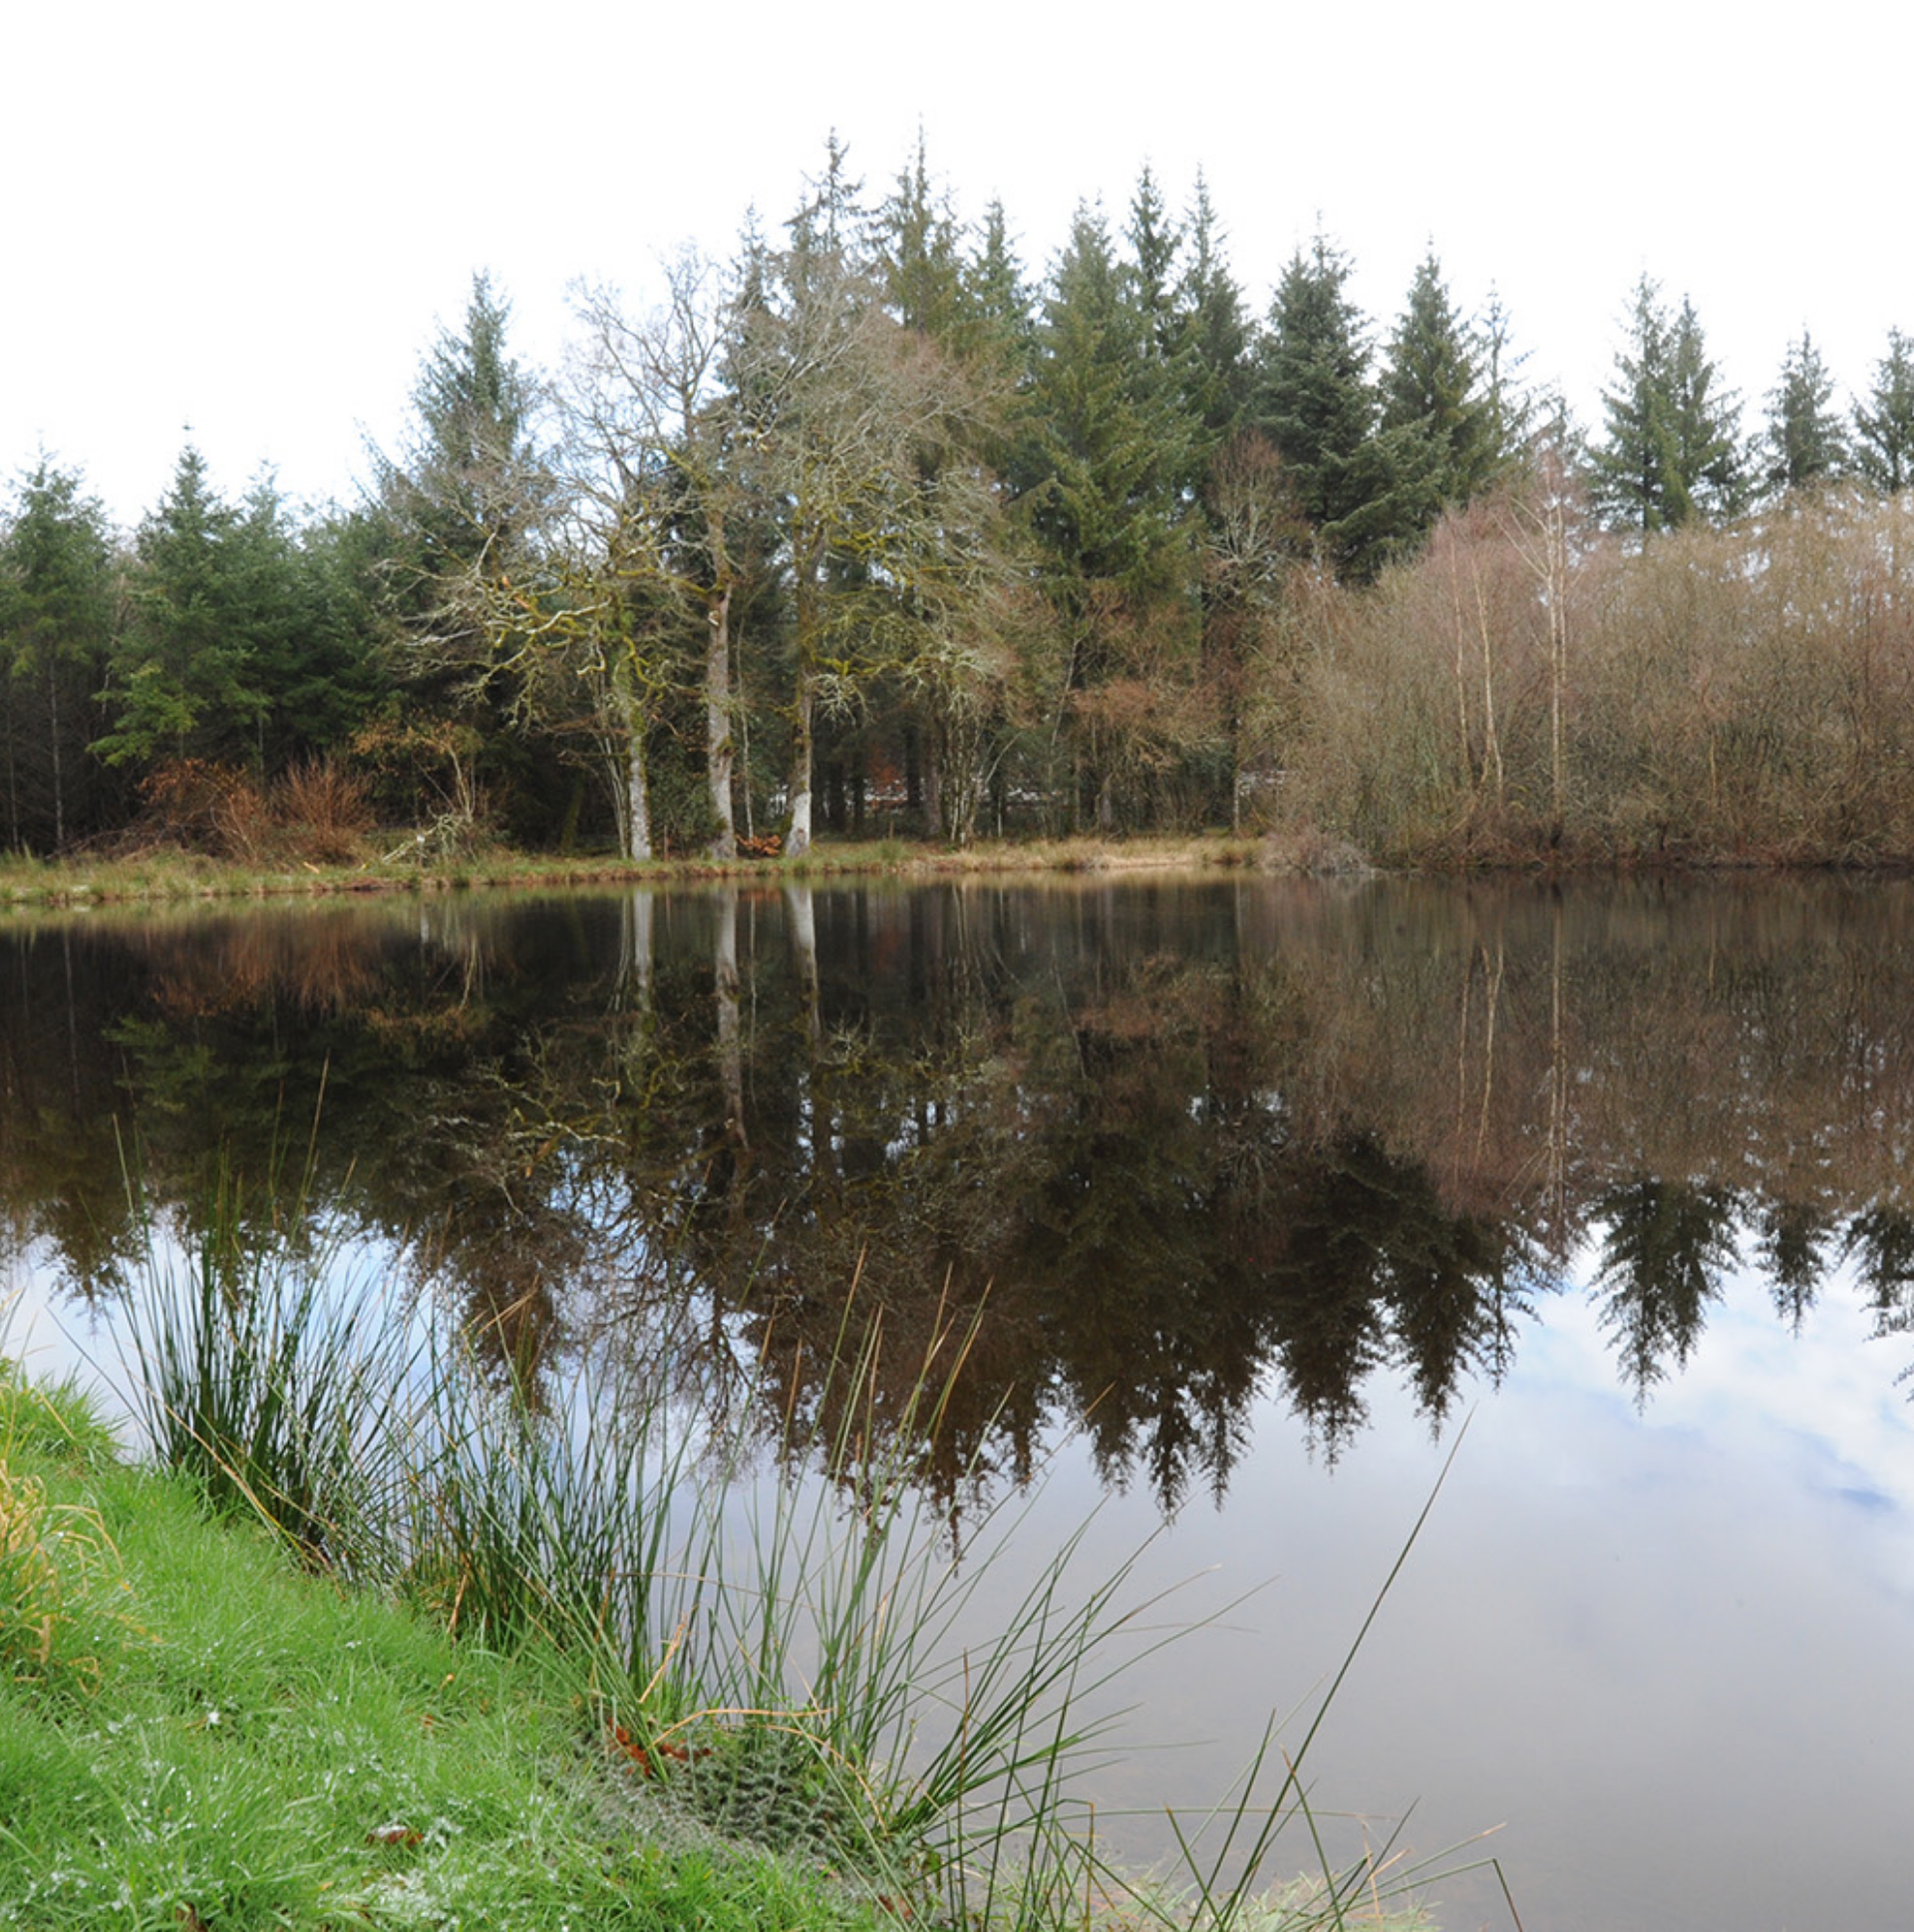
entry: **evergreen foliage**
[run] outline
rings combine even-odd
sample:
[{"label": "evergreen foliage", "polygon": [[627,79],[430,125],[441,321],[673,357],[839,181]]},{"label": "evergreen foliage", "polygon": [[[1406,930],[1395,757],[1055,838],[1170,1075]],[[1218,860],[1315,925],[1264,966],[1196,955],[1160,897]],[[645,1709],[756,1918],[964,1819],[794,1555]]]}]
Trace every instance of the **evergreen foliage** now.
[{"label": "evergreen foliage", "polygon": [[1604,391],[1605,435],[1591,457],[1591,480],[1597,503],[1612,521],[1648,532],[1677,527],[1695,518],[1731,515],[1743,505],[1745,489],[1737,398],[1722,389],[1692,302],[1686,296],[1678,314],[1669,314],[1656,283],[1644,274],[1635,291],[1624,345],[1616,355],[1616,387]]},{"label": "evergreen foliage", "polygon": [[1186,224],[1185,258],[1177,291],[1184,358],[1184,409],[1199,427],[1204,445],[1213,452],[1235,432],[1249,405],[1254,385],[1255,331],[1243,294],[1228,265],[1220,222],[1200,172]]},{"label": "evergreen foliage", "polygon": [[200,454],[189,445],[178,459],[171,487],[138,532],[128,628],[118,641],[108,700],[112,726],[94,749],[112,764],[193,759],[243,766],[258,763],[268,705],[261,662],[279,648],[287,618],[288,577],[274,570],[270,539],[277,505],[256,504],[251,514],[224,501],[213,488]]},{"label": "evergreen foliage", "polygon": [[1369,375],[1371,356],[1364,319],[1346,291],[1353,264],[1320,233],[1308,251],[1297,250],[1277,287],[1253,414],[1255,425],[1279,453],[1300,506],[1339,574],[1358,582],[1371,580],[1392,557],[1406,553],[1434,520],[1442,500],[1442,465],[1431,428],[1422,421],[1383,423],[1379,394]]},{"label": "evergreen foliage", "polygon": [[1844,426],[1832,406],[1834,382],[1809,332],[1804,330],[1798,341],[1789,345],[1776,386],[1769,392],[1762,479],[1764,492],[1771,497],[1838,478],[1845,472],[1849,459]]},{"label": "evergreen foliage", "polygon": [[1376,420],[1376,401],[1368,380],[1369,356],[1362,317],[1345,290],[1353,264],[1320,232],[1307,252],[1297,249],[1276,288],[1255,408],[1255,422],[1279,452],[1306,515],[1317,527],[1334,526],[1356,505],[1350,475],[1358,452],[1369,438]]},{"label": "evergreen foliage", "polygon": [[101,801],[99,774],[86,749],[97,718],[95,706],[114,642],[116,562],[104,512],[77,473],[60,471],[44,455],[20,483],[15,514],[0,535],[0,673],[4,673],[5,827],[9,846],[59,849],[73,832],[88,826]]},{"label": "evergreen foliage", "polygon": [[1185,483],[1194,463],[1189,424],[1181,412],[1179,371],[1160,351],[1133,267],[1117,255],[1102,210],[1081,204],[1045,298],[1025,419],[1027,434],[1013,465],[1013,482],[1041,557],[1043,587],[1057,615],[1063,652],[1051,698],[1059,730],[1070,738],[1077,777],[1069,808],[1109,827],[1116,821],[1119,767],[1143,751],[1133,728],[1145,723],[1135,702],[1158,647],[1177,650],[1194,607],[1185,601],[1192,558],[1185,517]]},{"label": "evergreen foliage", "polygon": [[1887,352],[1879,362],[1868,398],[1854,407],[1854,459],[1861,476],[1873,488],[1895,494],[1914,484],[1914,342],[1896,327],[1889,332]]},{"label": "evergreen foliage", "polygon": [[1465,504],[1490,479],[1503,453],[1497,446],[1495,417],[1483,384],[1479,338],[1456,311],[1433,250],[1417,268],[1403,315],[1388,346],[1381,382],[1383,429],[1423,431],[1433,467],[1432,482],[1442,503]]}]

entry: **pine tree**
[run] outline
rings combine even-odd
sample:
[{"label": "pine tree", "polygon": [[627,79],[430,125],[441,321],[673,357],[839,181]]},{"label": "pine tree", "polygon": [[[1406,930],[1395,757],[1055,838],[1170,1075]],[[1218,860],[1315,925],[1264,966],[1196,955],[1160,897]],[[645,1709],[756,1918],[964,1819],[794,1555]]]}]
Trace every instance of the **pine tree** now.
[{"label": "pine tree", "polygon": [[1806,329],[1796,343],[1789,343],[1776,386],[1769,392],[1762,484],[1770,498],[1839,477],[1847,468],[1848,454],[1842,421],[1830,406],[1835,384]]},{"label": "pine tree", "polygon": [[1855,461],[1861,476],[1883,493],[1897,493],[1914,485],[1914,343],[1896,327],[1889,332],[1887,353],[1876,366],[1875,380],[1867,401],[1854,407]]},{"label": "pine tree", "polygon": [[1392,558],[1411,550],[1440,508],[1439,464],[1430,434],[1422,424],[1379,425],[1379,399],[1368,378],[1369,356],[1364,319],[1345,293],[1351,263],[1320,234],[1307,254],[1299,250],[1284,272],[1275,296],[1253,419],[1281,458],[1299,504],[1340,575],[1352,581],[1369,581]]},{"label": "pine tree", "polygon": [[86,797],[93,700],[105,673],[112,642],[114,556],[104,511],[75,473],[57,471],[44,455],[20,484],[17,510],[0,541],[0,699],[4,699],[5,817],[9,845],[58,849],[78,826],[75,808]]},{"label": "pine tree", "polygon": [[1591,456],[1591,478],[1596,504],[1611,520],[1650,532],[1678,526],[1698,515],[1728,515],[1741,506],[1743,487],[1737,400],[1716,388],[1717,374],[1691,301],[1685,298],[1679,315],[1669,315],[1655,282],[1644,274],[1635,291],[1624,346],[1616,353],[1617,386],[1603,392],[1607,432]]},{"label": "pine tree", "polygon": [[956,223],[946,199],[933,192],[922,132],[911,163],[898,173],[891,195],[880,206],[873,227],[877,266],[890,310],[904,327],[947,341],[957,333],[963,318],[963,270]]},{"label": "pine tree", "polygon": [[[1179,649],[1194,606],[1188,594],[1195,562],[1184,485],[1194,467],[1193,426],[1184,411],[1175,367],[1158,355],[1133,266],[1117,257],[1102,209],[1080,205],[1045,302],[1022,442],[1012,471],[1020,507],[1044,557],[1046,587],[1059,617],[1065,659],[1057,673],[1058,704],[1072,722],[1080,788],[1075,805],[1109,826],[1117,808],[1118,768],[1138,742],[1104,716],[1115,691],[1138,689],[1139,648]],[[1160,686],[1160,726],[1168,723],[1169,689]]]},{"label": "pine tree", "polygon": [[1417,268],[1405,309],[1387,349],[1381,383],[1382,425],[1385,430],[1421,429],[1430,441],[1435,464],[1434,483],[1443,503],[1464,504],[1489,479],[1499,455],[1494,443],[1492,415],[1484,391],[1476,338],[1455,310],[1433,250]]},{"label": "pine tree", "polygon": [[1346,293],[1351,263],[1320,233],[1307,253],[1299,248],[1284,270],[1275,293],[1254,410],[1256,424],[1279,453],[1306,516],[1318,527],[1336,522],[1357,505],[1351,487],[1351,466],[1375,425],[1376,405],[1368,380],[1369,355],[1362,317]]},{"label": "pine tree", "polygon": [[1226,443],[1240,425],[1254,389],[1253,325],[1224,253],[1224,239],[1203,177],[1199,172],[1187,224],[1186,258],[1178,292],[1179,330],[1186,346],[1184,408],[1197,426],[1202,445],[1211,453]]}]

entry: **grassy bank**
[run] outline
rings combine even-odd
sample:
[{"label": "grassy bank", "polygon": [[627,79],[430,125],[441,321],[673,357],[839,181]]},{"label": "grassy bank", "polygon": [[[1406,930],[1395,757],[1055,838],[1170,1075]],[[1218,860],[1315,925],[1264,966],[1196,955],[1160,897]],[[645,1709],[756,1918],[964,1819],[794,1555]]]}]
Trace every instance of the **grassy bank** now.
[{"label": "grassy bank", "polygon": [[728,880],[757,884],[849,877],[930,878],[971,874],[1064,873],[1243,867],[1271,861],[1271,848],[1250,838],[1209,837],[1004,841],[955,850],[938,844],[889,838],[874,841],[820,840],[802,860],[744,858],[723,862],[704,857],[667,857],[639,863],[600,853],[567,857],[490,848],[458,857],[370,857],[361,862],[265,866],[173,849],[156,849],[133,857],[51,859],[0,856],[0,909],[251,899],[297,899],[339,895],[475,889],[511,889]]},{"label": "grassy bank", "polygon": [[[582,1359],[577,1410],[530,1414],[505,1370],[401,1322],[371,1293],[342,1298],[296,1241],[260,1261],[209,1238],[191,1265],[157,1275],[125,1356],[127,1393],[157,1459],[131,1463],[82,1395],[0,1375],[0,1905],[23,1927],[641,1926],[947,1926],[1312,1928],[1414,1919],[1410,1873],[1379,1851],[1338,1866],[1322,1856],[1301,1775],[1314,1730],[1285,1758],[1272,1747],[1211,1816],[1178,1824],[1179,1871],[1134,1884],[1100,1854],[1079,1773],[1108,1740],[1090,1708],[1142,1636],[1126,1573],[1085,1579],[1072,1546],[1044,1555],[1022,1597],[983,1626],[965,1611],[1015,1533],[1014,1516],[971,1525],[962,1563],[908,1479],[944,1385],[927,1359],[918,1411],[878,1418],[867,1341],[846,1353],[834,1423],[798,1457],[746,1373],[727,1390],[688,1390],[613,1359]],[[1311,1878],[1272,1893],[1270,1875],[1302,1866]]]},{"label": "grassy bank", "polygon": [[553,1653],[530,1646],[514,1657],[470,1643],[378,1596],[299,1571],[265,1527],[214,1521],[194,1483],[121,1461],[73,1392],[30,1391],[15,1381],[0,1394],[0,1588],[6,1683],[0,1687],[0,1916],[20,1928],[376,1926],[742,1928],[892,1924],[870,1897],[801,1861],[677,1832],[672,1850],[645,1828],[642,1782],[589,1748],[586,1684]]}]

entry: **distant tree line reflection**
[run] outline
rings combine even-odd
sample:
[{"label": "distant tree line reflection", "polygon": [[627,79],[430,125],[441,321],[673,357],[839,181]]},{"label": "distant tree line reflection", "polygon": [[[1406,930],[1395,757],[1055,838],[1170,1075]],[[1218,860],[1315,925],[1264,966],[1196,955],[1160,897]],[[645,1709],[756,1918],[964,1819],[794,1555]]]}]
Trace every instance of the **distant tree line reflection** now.
[{"label": "distant tree line reflection", "polygon": [[395,1288],[430,1288],[535,1375],[562,1376],[567,1341],[610,1322],[644,1334],[666,1304],[691,1303],[706,1350],[770,1363],[794,1413],[829,1422],[826,1363],[851,1311],[883,1318],[890,1411],[940,1332],[971,1336],[928,1482],[1019,1479],[1060,1425],[1080,1422],[1111,1483],[1146,1482],[1166,1506],[1227,1484],[1261,1395],[1277,1394],[1332,1458],[1362,1430],[1377,1377],[1404,1382],[1436,1431],[1471,1385],[1499,1380],[1575,1264],[1638,1400],[1692,1358],[1732,1269],[1757,1268],[1792,1327],[1844,1269],[1884,1335],[1914,1328],[1914,1222],[1904,1182],[1914,1088],[1909,894],[1898,886],[1342,887],[1094,882],[613,896],[495,905],[456,899],[258,916],[25,925],[0,932],[0,1177],[5,1239],[86,1296],[112,1298],[137,1279],[146,1240],[125,1177],[131,1159],[149,1203],[192,1229],[228,1166],[257,1225],[286,1212],[285,1171],[304,1171],[307,1212],[397,1256]]}]

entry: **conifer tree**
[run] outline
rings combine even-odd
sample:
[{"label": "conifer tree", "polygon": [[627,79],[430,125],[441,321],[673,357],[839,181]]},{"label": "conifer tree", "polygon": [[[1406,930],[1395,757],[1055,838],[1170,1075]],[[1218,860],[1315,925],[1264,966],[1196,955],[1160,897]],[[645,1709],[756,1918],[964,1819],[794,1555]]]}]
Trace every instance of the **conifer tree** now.
[{"label": "conifer tree", "polygon": [[76,810],[86,792],[86,747],[94,722],[93,701],[108,664],[114,619],[113,548],[102,504],[87,494],[78,473],[58,471],[44,454],[20,485],[17,510],[0,539],[0,702],[4,702],[5,821],[9,846],[59,849],[78,825]]},{"label": "conifer tree", "polygon": [[1180,347],[1180,332],[1174,307],[1176,259],[1181,245],[1180,231],[1171,218],[1150,166],[1144,164],[1131,199],[1125,237],[1129,245],[1134,301],[1142,322],[1141,345],[1145,352],[1165,361],[1174,359]]},{"label": "conifer tree", "polygon": [[1685,298],[1679,314],[1671,316],[1661,299],[1658,285],[1644,274],[1634,294],[1625,343],[1616,356],[1616,387],[1603,392],[1606,434],[1591,456],[1591,480],[1596,503],[1611,520],[1649,532],[1678,526],[1694,517],[1731,514],[1740,507],[1744,492],[1737,399],[1717,388],[1717,374],[1691,300]]},{"label": "conifer tree", "polygon": [[389,532],[389,611],[402,644],[401,677],[413,698],[403,728],[413,750],[438,766],[448,832],[470,823],[478,809],[481,763],[527,831],[536,825],[533,797],[539,777],[525,761],[527,713],[522,682],[512,668],[523,646],[507,581],[522,570],[553,500],[549,458],[535,440],[543,387],[510,351],[510,308],[483,271],[475,274],[462,328],[443,326],[423,362],[414,393],[412,434],[396,461],[375,450],[376,500]]},{"label": "conifer tree", "polygon": [[278,613],[260,609],[261,581],[242,552],[242,513],[216,494],[196,448],[182,450],[169,490],[139,528],[131,590],[131,623],[117,645],[109,692],[110,727],[93,748],[110,763],[146,766],[160,760],[199,759],[244,765],[251,763],[267,706],[257,664],[261,620],[277,621]]},{"label": "conifer tree", "polygon": [[1897,493],[1914,485],[1914,343],[1896,327],[1890,330],[1886,355],[1879,361],[1868,399],[1854,408],[1855,463],[1863,479],[1883,493]]},{"label": "conifer tree", "polygon": [[1353,581],[1368,581],[1393,557],[1413,547],[1440,507],[1439,467],[1429,434],[1420,424],[1380,426],[1378,396],[1368,377],[1370,355],[1364,319],[1346,293],[1351,263],[1320,234],[1307,254],[1299,249],[1286,269],[1276,292],[1253,419],[1281,459],[1299,504],[1338,573]]},{"label": "conifer tree", "polygon": [[1318,527],[1334,523],[1355,506],[1350,475],[1357,453],[1374,429],[1377,408],[1368,377],[1370,355],[1361,315],[1345,292],[1352,265],[1320,232],[1307,252],[1299,248],[1283,271],[1272,304],[1264,361],[1254,407],[1257,425],[1280,455],[1305,515]]},{"label": "conifer tree", "polygon": [[1025,374],[1030,362],[1035,328],[1034,299],[1010,233],[1007,215],[1000,197],[988,203],[976,248],[963,267],[963,291],[971,341],[970,345],[1004,368]]},{"label": "conifer tree", "polygon": [[873,226],[877,268],[890,310],[904,327],[947,341],[956,334],[964,313],[963,267],[956,223],[946,198],[932,191],[925,142],[921,132],[911,163],[899,171],[891,193],[879,207]]},{"label": "conifer tree", "polygon": [[1500,452],[1495,448],[1491,412],[1485,395],[1476,336],[1455,310],[1434,251],[1418,265],[1404,312],[1388,345],[1381,381],[1382,425],[1385,430],[1421,430],[1429,441],[1434,467],[1433,483],[1443,503],[1463,504],[1488,481]]},{"label": "conifer tree", "polygon": [[1745,504],[1748,486],[1740,423],[1740,398],[1719,386],[1719,371],[1707,351],[1704,335],[1691,299],[1685,296],[1674,326],[1672,349],[1672,452],[1669,478],[1671,506],[1679,512],[1672,519],[1680,523],[1695,513],[1715,520],[1736,514]]},{"label": "conifer tree", "polygon": [[[1159,618],[1168,628],[1151,640],[1173,650],[1195,606],[1186,598],[1194,562],[1183,487],[1193,463],[1191,424],[1183,409],[1176,369],[1157,352],[1132,265],[1118,258],[1101,209],[1080,204],[1045,301],[1025,422],[1029,433],[1018,452],[1013,476],[1022,509],[1044,557],[1046,589],[1059,616],[1065,655],[1055,682],[1060,719],[1072,722],[1079,788],[1074,806],[1109,826],[1117,808],[1117,767],[1135,746],[1107,717],[1115,692],[1130,688],[1137,669],[1136,650]],[[1157,691],[1167,720],[1167,689]]]},{"label": "conifer tree", "polygon": [[1254,329],[1240,289],[1227,264],[1223,234],[1204,179],[1199,171],[1187,223],[1185,261],[1178,290],[1180,331],[1185,350],[1183,368],[1185,413],[1194,421],[1204,450],[1212,452],[1226,443],[1240,425],[1254,389]]},{"label": "conifer tree", "polygon": [[1830,405],[1835,385],[1809,333],[1805,328],[1798,342],[1789,343],[1776,386],[1769,392],[1762,483],[1765,493],[1771,497],[1838,478],[1846,469],[1848,457],[1843,424]]}]

